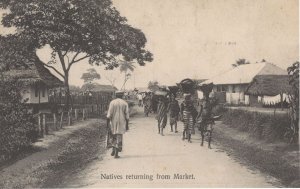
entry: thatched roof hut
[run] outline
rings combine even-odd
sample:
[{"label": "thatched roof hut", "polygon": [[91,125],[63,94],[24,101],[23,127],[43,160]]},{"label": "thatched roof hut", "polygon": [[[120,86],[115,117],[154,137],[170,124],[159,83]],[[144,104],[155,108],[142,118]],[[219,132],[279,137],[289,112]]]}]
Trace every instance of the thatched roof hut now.
[{"label": "thatched roof hut", "polygon": [[265,96],[263,95],[270,96],[275,96],[282,93],[287,93],[291,90],[291,86],[289,84],[288,79],[288,75],[258,75],[254,77],[252,81],[247,88],[244,94],[248,94],[258,96]]},{"label": "thatched roof hut", "polygon": [[3,74],[4,78],[9,79],[15,79],[21,82],[22,82],[22,84],[26,86],[29,85],[38,84],[36,83],[44,84],[49,87],[56,87],[63,86],[63,82],[51,73],[48,69],[44,67],[42,63],[38,61],[33,62],[28,68],[24,69],[20,68],[12,69],[8,71],[3,72]]}]

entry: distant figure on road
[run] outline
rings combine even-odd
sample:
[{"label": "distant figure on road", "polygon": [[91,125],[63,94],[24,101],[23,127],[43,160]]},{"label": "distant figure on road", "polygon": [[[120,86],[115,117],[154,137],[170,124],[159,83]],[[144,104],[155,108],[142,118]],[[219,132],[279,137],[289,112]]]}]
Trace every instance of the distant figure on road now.
[{"label": "distant figure on road", "polygon": [[169,105],[170,117],[170,122],[171,132],[173,132],[173,124],[175,128],[175,133],[179,132],[177,130],[177,123],[180,110],[179,104],[177,100],[176,100],[174,95],[171,95],[171,100]]},{"label": "distant figure on road", "polygon": [[150,113],[151,109],[151,97],[149,93],[146,93],[146,95],[143,99],[144,109],[144,113],[147,118],[149,113]]},{"label": "distant figure on road", "polygon": [[162,96],[160,97],[159,98],[157,113],[157,118],[156,116],[158,123],[158,133],[159,133],[163,136],[164,136],[163,134],[163,130],[165,127],[167,123],[167,117],[168,107],[168,103],[165,97]]},{"label": "distant figure on road", "polygon": [[115,157],[115,158],[119,158],[119,157],[118,153],[122,151],[123,135],[126,131],[128,127],[129,117],[129,110],[128,103],[122,99],[122,98],[124,94],[123,92],[116,92],[116,99],[111,101],[109,107],[107,115],[107,120],[108,136],[107,147],[113,147],[111,155]]},{"label": "distant figure on road", "polygon": [[143,101],[143,97],[141,93],[139,93],[137,94],[138,102],[138,106],[141,106],[139,107],[143,106],[143,102],[141,101]]},{"label": "distant figure on road", "polygon": [[184,94],[184,100],[181,105],[181,113],[184,125],[184,128],[182,140],[188,139],[188,142],[192,143],[191,142],[191,134],[194,134],[195,130],[194,131],[194,126],[195,120],[197,116],[197,111],[193,105],[193,103],[191,99],[191,94]]}]

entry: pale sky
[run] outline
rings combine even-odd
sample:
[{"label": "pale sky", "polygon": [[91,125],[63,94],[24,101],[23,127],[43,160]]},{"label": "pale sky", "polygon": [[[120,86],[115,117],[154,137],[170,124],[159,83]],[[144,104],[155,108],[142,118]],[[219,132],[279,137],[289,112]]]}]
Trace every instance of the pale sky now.
[{"label": "pale sky", "polygon": [[[145,87],[150,80],[156,80],[165,85],[174,84],[187,77],[195,79],[208,78],[230,69],[232,64],[239,58],[244,58],[248,60],[252,63],[259,62],[263,59],[285,69],[290,65],[299,59],[299,18],[298,13],[299,9],[298,0],[113,0],[114,4],[121,14],[128,19],[128,23],[144,32],[148,41],[146,46],[154,55],[154,61],[143,67],[136,65],[137,67],[134,73],[135,77],[128,81],[127,88],[132,88],[135,80],[135,87]],[[83,81],[80,78],[83,72],[90,67],[84,62],[74,66],[71,70],[70,83],[74,85],[82,85]],[[109,84],[104,75],[113,75],[117,78],[116,86],[121,88],[123,77],[118,70],[112,71],[104,71],[103,67],[95,67],[102,77],[99,83],[105,84]],[[46,61],[49,53],[46,48],[38,52],[41,59]],[[0,27],[1,33],[5,33],[4,27]]]}]

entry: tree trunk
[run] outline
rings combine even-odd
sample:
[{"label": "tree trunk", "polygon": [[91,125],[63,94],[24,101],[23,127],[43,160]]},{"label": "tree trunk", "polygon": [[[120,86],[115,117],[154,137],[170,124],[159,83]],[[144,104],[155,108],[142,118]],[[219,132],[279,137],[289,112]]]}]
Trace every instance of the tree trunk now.
[{"label": "tree trunk", "polygon": [[68,79],[69,81],[69,76],[67,72],[65,72],[64,84],[66,92],[66,110],[69,111],[70,107],[70,94],[69,83]]}]

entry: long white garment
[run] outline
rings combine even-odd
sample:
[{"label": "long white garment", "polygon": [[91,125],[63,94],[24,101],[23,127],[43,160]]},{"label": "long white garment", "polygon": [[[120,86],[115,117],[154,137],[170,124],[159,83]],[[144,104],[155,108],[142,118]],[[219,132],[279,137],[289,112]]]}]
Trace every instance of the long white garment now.
[{"label": "long white garment", "polygon": [[129,112],[128,103],[125,101],[121,99],[118,98],[110,102],[109,109],[108,108],[107,119],[108,117],[111,121],[111,124],[112,134],[124,134],[126,131],[126,119],[129,119]]}]

